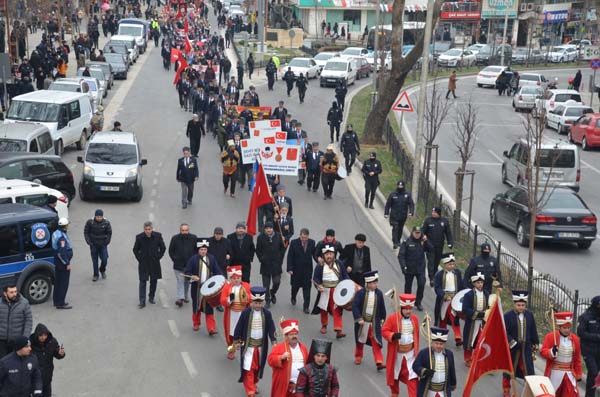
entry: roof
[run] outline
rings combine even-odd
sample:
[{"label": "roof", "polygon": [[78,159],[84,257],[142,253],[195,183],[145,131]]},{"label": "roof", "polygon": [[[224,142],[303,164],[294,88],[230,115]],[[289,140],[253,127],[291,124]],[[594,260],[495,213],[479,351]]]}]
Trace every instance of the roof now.
[{"label": "roof", "polygon": [[60,91],[40,90],[25,94],[14,97],[12,101],[16,100],[37,102],[52,103],[58,104],[77,99],[82,97],[87,98],[89,94],[83,93]]},{"label": "roof", "polygon": [[51,189],[41,184],[29,181],[16,179],[10,179],[0,178],[0,196],[4,190],[5,191],[9,190],[12,192],[26,192],[33,188],[40,191],[37,193],[48,193]]},{"label": "roof", "polygon": [[49,132],[48,128],[42,124],[37,123],[25,122],[17,122],[13,123],[0,125],[0,138],[17,139],[25,139],[32,135],[35,135],[40,132],[47,131]]},{"label": "roof", "polygon": [[137,141],[135,134],[133,132],[119,131],[103,131],[100,133],[96,133],[90,138],[89,143],[108,143],[131,144],[135,144]]},{"label": "roof", "polygon": [[44,155],[36,153],[24,152],[0,152],[0,164],[14,161],[34,158],[39,159],[48,159],[56,161],[56,160],[61,161],[60,157],[55,155]]},{"label": "roof", "polygon": [[58,215],[47,209],[26,204],[7,203],[9,204],[0,205],[0,224],[4,224],[16,222],[22,222],[42,218],[57,218]]}]

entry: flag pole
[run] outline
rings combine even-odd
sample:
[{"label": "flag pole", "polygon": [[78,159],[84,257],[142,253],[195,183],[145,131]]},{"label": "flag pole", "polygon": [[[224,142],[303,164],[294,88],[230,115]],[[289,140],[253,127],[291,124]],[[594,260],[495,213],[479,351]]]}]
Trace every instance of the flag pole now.
[{"label": "flag pole", "polygon": [[430,369],[433,369],[432,353],[431,344],[431,334],[430,321],[430,317],[428,313],[426,311],[425,318],[427,330],[427,334],[428,338],[427,337],[428,343],[429,359],[430,365]]}]

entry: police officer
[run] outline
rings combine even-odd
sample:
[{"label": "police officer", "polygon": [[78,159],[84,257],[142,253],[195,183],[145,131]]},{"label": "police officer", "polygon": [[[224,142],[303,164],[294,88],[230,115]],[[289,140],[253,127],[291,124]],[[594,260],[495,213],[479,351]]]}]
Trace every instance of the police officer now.
[{"label": "police officer", "polygon": [[345,98],[347,91],[346,81],[342,79],[343,80],[339,80],[337,85],[335,89],[335,96],[338,104],[342,112],[344,110]]},{"label": "police officer", "polygon": [[327,123],[330,128],[330,142],[333,143],[334,141],[334,129],[335,131],[335,137],[336,141],[339,141],[340,125],[343,119],[343,112],[338,106],[337,102],[333,101],[331,107],[328,112],[327,119]]},{"label": "police officer", "polygon": [[382,171],[382,167],[380,161],[376,159],[376,153],[371,151],[369,158],[364,162],[361,170],[363,174],[365,181],[365,208],[375,209],[374,208],[373,204],[377,189],[379,185],[379,175]]},{"label": "police officer", "polygon": [[352,167],[356,159],[356,156],[360,154],[360,146],[357,134],[353,130],[352,124],[348,124],[346,130],[342,136],[341,140],[340,145],[341,150],[344,155],[345,159],[345,164],[346,170],[348,175],[351,175]]},{"label": "police officer", "polygon": [[442,211],[441,207],[434,207],[432,210],[431,216],[425,219],[422,228],[423,233],[432,244],[434,249],[428,254],[427,268],[431,287],[434,287],[434,278],[436,273],[442,256],[444,241],[447,242],[448,248],[452,248],[453,244],[453,239],[448,219],[441,216]]},{"label": "police officer", "polygon": [[414,226],[410,236],[401,244],[398,256],[398,260],[405,279],[404,293],[408,294],[412,293],[412,287],[413,279],[417,278],[417,283],[416,306],[419,311],[423,310],[421,303],[423,298],[425,282],[425,274],[426,270],[425,259],[425,254],[432,251],[433,247],[426,237],[423,236],[421,230],[418,226]]},{"label": "police officer", "polygon": [[481,273],[485,276],[483,290],[490,294],[492,293],[492,287],[496,287],[498,293],[502,293],[502,276],[499,263],[496,257],[490,255],[491,251],[491,247],[489,243],[482,243],[480,249],[481,254],[472,258],[464,274],[464,282],[466,286],[471,286],[471,276]]},{"label": "police officer", "polygon": [[293,89],[294,83],[294,79],[295,81],[296,77],[294,73],[291,68],[292,67],[288,67],[288,70],[283,74],[285,75],[281,78],[286,82],[287,88],[287,96],[290,97],[290,94]]},{"label": "police officer", "polygon": [[70,262],[73,256],[72,246],[67,231],[69,222],[67,218],[60,218],[58,222],[58,229],[52,234],[52,247],[54,251],[55,277],[55,282],[53,299],[54,305],[57,309],[71,309],[72,307],[65,300],[69,284],[71,266]]},{"label": "police officer", "polygon": [[587,369],[586,392],[584,397],[594,397],[594,390],[595,378],[599,372],[600,364],[600,296],[595,296],[592,300],[590,306],[579,319],[579,325],[577,329],[577,333],[580,339],[581,345],[581,350]]},{"label": "police officer", "polygon": [[304,101],[304,100],[308,85],[308,81],[306,77],[301,72],[300,75],[297,79],[296,82],[296,86],[298,90],[299,98],[301,105]]},{"label": "police officer", "polygon": [[0,396],[27,396],[42,397],[42,377],[37,358],[35,355],[31,355],[31,347],[28,336],[21,336],[15,339],[13,352],[0,359]]},{"label": "police officer", "polygon": [[385,206],[384,215],[385,218],[389,218],[390,225],[392,226],[392,233],[393,247],[394,249],[398,248],[404,225],[408,216],[413,216],[414,210],[414,202],[410,193],[406,191],[404,181],[397,181],[397,189],[389,195]]}]

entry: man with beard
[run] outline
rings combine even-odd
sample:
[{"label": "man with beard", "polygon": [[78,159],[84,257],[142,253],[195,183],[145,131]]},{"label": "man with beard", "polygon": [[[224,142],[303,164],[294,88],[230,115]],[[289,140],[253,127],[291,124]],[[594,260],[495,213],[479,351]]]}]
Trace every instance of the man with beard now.
[{"label": "man with beard", "polygon": [[285,339],[282,343],[275,345],[268,357],[268,363],[273,369],[271,396],[284,397],[296,397],[296,383],[300,369],[304,367],[308,357],[308,353],[305,345],[298,340],[299,326],[298,320],[291,319],[281,321],[280,326],[282,332]]},{"label": "man with beard", "polygon": [[30,304],[18,291],[16,284],[8,284],[4,287],[2,297],[0,300],[0,318],[4,319],[0,323],[0,358],[5,356],[13,350],[13,343],[16,338],[22,336],[30,336],[32,329],[32,314]]},{"label": "man with beard", "polygon": [[296,388],[296,397],[315,397],[319,396],[335,397],[339,397],[339,384],[337,374],[337,369],[333,367],[330,362],[331,358],[331,350],[332,342],[323,340],[313,340],[311,346],[307,361],[307,365],[302,368],[299,373]]},{"label": "man with beard", "polygon": [[227,237],[231,244],[231,263],[242,265],[242,281],[246,282],[250,282],[251,266],[255,253],[255,247],[252,236],[247,233],[246,225],[245,222],[238,222],[236,225],[236,229],[234,233],[229,234]]},{"label": "man with beard", "polygon": [[225,337],[228,348],[228,353],[227,358],[231,360],[235,359],[235,350],[233,350],[233,335],[242,311],[246,309],[250,303],[250,285],[246,282],[242,282],[242,267],[238,265],[227,267],[227,274],[230,281],[223,288],[220,301],[221,305],[225,308],[225,312],[223,318]]}]

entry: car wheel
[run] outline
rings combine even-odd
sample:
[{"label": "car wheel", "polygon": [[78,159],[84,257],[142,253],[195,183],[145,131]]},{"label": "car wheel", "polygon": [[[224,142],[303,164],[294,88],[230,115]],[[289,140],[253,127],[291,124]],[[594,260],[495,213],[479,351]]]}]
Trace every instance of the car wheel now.
[{"label": "car wheel", "polygon": [[504,166],[502,167],[501,176],[502,174],[501,180],[503,184],[508,184],[507,174],[506,167]]},{"label": "car wheel", "polygon": [[46,273],[37,272],[27,278],[27,279],[23,285],[21,291],[24,296],[29,302],[31,304],[40,304],[46,302],[50,298],[52,291],[52,283],[50,278]]},{"label": "car wheel", "polygon": [[526,246],[530,243],[526,237],[525,233],[525,229],[521,221],[518,223],[516,232],[517,242],[520,246]]},{"label": "car wheel", "polygon": [[582,150],[587,151],[589,150],[589,146],[588,146],[586,137],[584,136],[583,136],[581,144]]},{"label": "car wheel", "polygon": [[89,199],[89,198],[84,192],[84,190],[81,183],[79,185],[79,196],[82,201],[88,201]]},{"label": "car wheel", "polygon": [[483,86],[483,84],[477,83],[477,87],[482,88]]},{"label": "car wheel", "polygon": [[558,124],[557,127],[557,132],[560,136],[561,135],[564,133],[564,129],[562,125],[560,124]]},{"label": "car wheel", "polygon": [[140,185],[140,187],[137,193],[132,199],[132,201],[136,202],[140,202],[142,200],[143,196],[143,189]]},{"label": "car wheel", "polygon": [[55,149],[55,154],[59,156],[61,156],[64,152],[64,145],[62,139],[57,141]]},{"label": "car wheel", "polygon": [[582,241],[577,243],[578,248],[583,249],[589,249],[591,247],[592,241]]},{"label": "car wheel", "polygon": [[85,148],[85,146],[87,139],[87,134],[85,130],[83,130],[80,137],[79,141],[76,142],[76,146],[77,150],[81,150]]},{"label": "car wheel", "polygon": [[493,204],[490,209],[490,224],[494,227],[498,227],[500,226],[497,220],[497,217],[495,207]]},{"label": "car wheel", "polygon": [[567,139],[569,143],[574,143],[571,132],[569,131],[567,134]]}]

